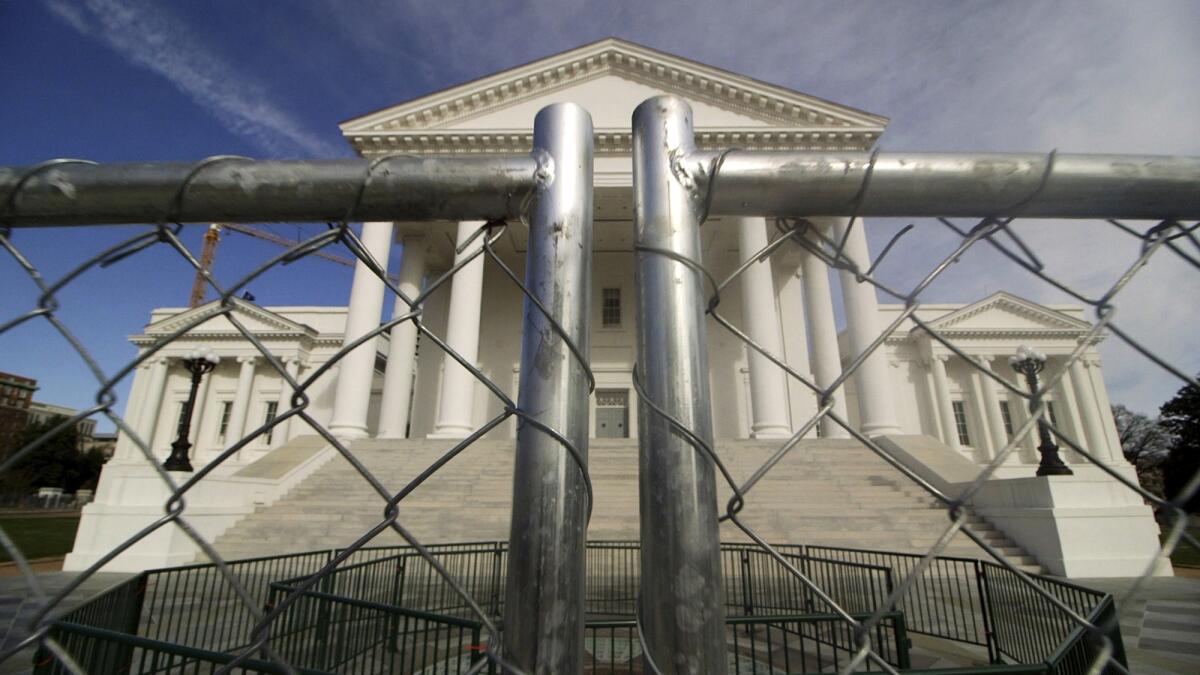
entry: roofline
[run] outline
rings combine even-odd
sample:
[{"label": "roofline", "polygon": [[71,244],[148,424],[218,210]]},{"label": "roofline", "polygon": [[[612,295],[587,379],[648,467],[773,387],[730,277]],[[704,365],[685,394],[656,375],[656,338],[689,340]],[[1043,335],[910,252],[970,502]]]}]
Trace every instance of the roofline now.
[{"label": "roofline", "polygon": [[808,98],[826,105],[854,112],[860,115],[876,119],[880,127],[886,127],[891,120],[887,117],[793,89],[761,80],[757,78],[667,52],[614,36],[609,36],[571,49],[550,54],[440,89],[384,106],[338,122],[339,129],[348,124],[364,119],[391,109],[412,104],[424,99],[447,94],[453,90],[466,88],[511,71],[527,67],[542,61],[565,56],[572,53],[594,49],[602,45],[624,46],[647,51],[660,57],[679,60],[685,63],[726,73],[732,77],[745,79],[757,85],[793,96]]}]

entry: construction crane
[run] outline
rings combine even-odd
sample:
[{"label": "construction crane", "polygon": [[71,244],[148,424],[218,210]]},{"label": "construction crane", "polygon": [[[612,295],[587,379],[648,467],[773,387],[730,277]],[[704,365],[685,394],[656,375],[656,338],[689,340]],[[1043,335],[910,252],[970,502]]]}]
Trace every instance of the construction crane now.
[{"label": "construction crane", "polygon": [[[193,308],[202,304],[208,287],[204,273],[211,270],[220,238],[220,231],[224,229],[240,233],[279,245],[285,248],[292,248],[301,242],[245,225],[233,223],[215,223],[210,225],[204,236],[201,253],[198,261],[200,266],[195,277],[189,298],[188,307]],[[353,259],[324,251],[318,250],[308,254],[345,266],[353,267],[356,263]]]}]

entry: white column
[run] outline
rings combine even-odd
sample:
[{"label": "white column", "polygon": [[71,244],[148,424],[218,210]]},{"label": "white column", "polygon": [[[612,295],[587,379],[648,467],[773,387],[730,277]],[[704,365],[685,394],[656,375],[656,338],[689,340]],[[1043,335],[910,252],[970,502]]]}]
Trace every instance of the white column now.
[{"label": "white column", "polygon": [[[368,436],[367,419],[378,341],[372,338],[341,358],[339,364],[330,430],[335,436],[348,440]],[[355,268],[349,302],[343,346],[347,345],[380,326],[385,284],[361,261],[357,261]],[[382,268],[386,269],[391,248],[393,224],[389,222],[368,222],[363,224],[361,239],[367,251]]]},{"label": "white column", "polygon": [[[1074,384],[1068,370],[1063,377],[1059,379],[1056,396],[1056,409],[1059,419],[1059,430],[1091,453],[1091,447],[1087,439],[1087,432],[1081,414],[1081,408]],[[1060,446],[1060,453],[1063,460],[1068,463],[1086,461],[1068,446],[1055,438],[1055,442]],[[1101,445],[1101,458],[1105,454]]]},{"label": "white column", "polygon": [[930,363],[934,377],[935,393],[940,418],[943,440],[951,449],[959,450],[960,446],[958,433],[949,390],[949,386],[945,364],[949,357],[943,354],[936,354],[932,358]]},{"label": "white column", "polygon": [[1114,418],[1112,414],[1112,406],[1103,380],[1101,359],[1095,356],[1084,358],[1084,364],[1090,380],[1100,422],[1100,426],[1104,429],[1107,441],[1106,445],[1108,452],[1109,463],[1125,463]]},{"label": "white column", "polygon": [[[1000,451],[1009,443],[1003,420],[1003,415],[996,389],[996,383],[989,377],[981,373],[981,378],[983,398],[986,414],[985,419],[992,438],[993,450],[993,456]],[[992,364],[995,357],[991,355],[980,357],[980,365],[987,374],[993,373]]]},{"label": "white column", "polygon": [[1081,360],[1076,360],[1071,364],[1069,372],[1076,397],[1086,435],[1086,439],[1081,438],[1080,441],[1085,441],[1084,447],[1098,459],[1102,460],[1110,456],[1107,439],[1099,417],[1097,403],[1093,394],[1092,385],[1084,364]]},{"label": "white column", "polygon": [[[823,261],[806,249],[801,255],[803,293],[810,332],[811,363],[816,384],[824,390],[841,374],[841,368],[835,321],[827,267]],[[822,437],[829,438],[848,438],[848,432],[825,416],[819,423]],[[843,419],[848,419],[845,398],[845,386],[835,393],[833,412]]]},{"label": "white column", "polygon": [[[900,433],[893,399],[898,393],[890,378],[886,354],[882,345],[864,361],[854,375],[860,410],[861,431],[868,436]],[[839,270],[847,329],[849,358],[853,359],[866,350],[883,329],[878,316],[878,304],[874,287],[866,282],[859,283],[851,271]],[[843,249],[844,255],[865,272],[870,267],[870,258],[865,235],[865,224],[861,222],[852,229]],[[849,226],[849,219],[834,219],[834,241],[841,241]]]},{"label": "white column", "polygon": [[[746,346],[750,374],[751,404],[751,437],[767,439],[787,438],[791,435],[789,426],[787,389],[784,372],[758,351]],[[770,257],[763,261],[752,264],[743,272],[740,279],[743,317],[747,336],[768,352],[782,359],[783,353]],[[752,258],[767,245],[766,220],[760,217],[735,218],[739,241],[739,264]]]},{"label": "white column", "polygon": [[1084,426],[1087,437],[1087,443],[1084,447],[1098,459],[1111,461],[1115,459],[1109,447],[1109,439],[1104,428],[1104,421],[1100,414],[1099,402],[1094,394],[1091,370],[1095,370],[1091,359],[1077,359],[1070,366],[1070,381],[1075,390],[1076,401],[1078,399],[1080,417],[1084,418]]},{"label": "white column", "polygon": [[[801,274],[799,268],[799,249],[791,250],[785,247],[784,252],[772,256],[772,270],[777,291],[780,325],[786,364],[806,378],[811,378],[812,371],[809,361],[808,339],[806,333],[807,321],[805,316]],[[815,400],[809,388],[796,379],[785,375],[791,424],[790,430],[793,434],[816,413]],[[808,438],[816,437],[818,431],[814,429],[809,432]]]},{"label": "white column", "polygon": [[[143,421],[149,413],[146,406],[153,377],[155,363],[158,359],[152,358],[139,365],[134,372],[134,376],[126,406],[124,417],[125,424],[142,439],[146,441],[146,436],[143,432]],[[116,461],[130,461],[137,457],[141,457],[141,453],[129,435],[122,431],[119,435],[117,452],[115,457]],[[161,386],[159,390],[161,397]]]},{"label": "white column", "polygon": [[980,456],[986,460],[992,458],[1003,445],[994,447],[994,440],[991,423],[984,399],[984,385],[982,373],[976,367],[971,367],[969,375],[972,392],[971,398],[976,417],[980,423],[980,438],[973,443],[976,447]]},{"label": "white column", "polygon": [[138,419],[137,435],[154,451],[155,434],[161,414],[162,403],[169,367],[167,357],[151,357],[150,362],[149,382]]},{"label": "white column", "polygon": [[[201,432],[212,380],[212,372],[202,378],[192,413],[191,426],[189,432],[189,440],[192,444],[191,455],[193,459],[199,457],[198,448],[201,438]],[[188,379],[190,384],[190,374]]]},{"label": "white column", "polygon": [[[281,416],[292,407],[292,398],[294,391],[285,379],[281,378],[281,389],[277,402],[277,416]],[[292,418],[288,418],[275,427],[272,435],[273,445],[277,447],[285,443],[290,438],[289,434]],[[293,379],[297,378],[300,366],[299,356],[289,356],[282,359],[286,371]]]},{"label": "white column", "polygon": [[[413,373],[418,334],[412,322],[406,321],[393,327],[390,332],[390,343],[382,395],[378,437],[396,439],[405,438],[409,418],[413,379]],[[403,238],[403,251],[397,288],[411,299],[419,295],[426,264],[426,245],[424,236],[408,236]],[[404,301],[397,297],[393,309],[393,319],[408,313],[412,310]]]},{"label": "white column", "polygon": [[[238,378],[229,421],[225,436],[225,446],[231,445],[241,440],[246,430],[245,427],[258,356],[239,356],[236,360],[240,365]],[[211,373],[208,377],[212,377]]]},{"label": "white column", "polygon": [[[135,369],[128,396],[125,401],[125,409],[122,418],[124,422],[128,427],[136,432],[139,428],[139,418],[142,413],[142,404],[146,394],[152,364],[144,362]],[[134,455],[136,446],[126,432],[120,431],[114,458],[118,461],[124,461],[129,459]]]},{"label": "white column", "polygon": [[[479,256],[456,273],[452,281],[445,343],[471,365],[477,363],[480,321],[482,309],[483,256]],[[442,382],[435,427],[429,438],[465,438],[473,429],[473,412],[475,376],[447,354],[443,360]],[[484,223],[480,221],[465,221],[458,224],[457,246],[461,247]],[[456,264],[482,246],[482,237],[477,237],[468,248],[456,254]]]},{"label": "white column", "polygon": [[922,369],[922,377],[925,388],[929,408],[930,420],[933,431],[931,435],[937,438],[941,438],[943,429],[940,418],[940,409],[939,398],[937,394],[937,388],[933,378],[932,363],[930,359],[921,359],[919,362]]}]

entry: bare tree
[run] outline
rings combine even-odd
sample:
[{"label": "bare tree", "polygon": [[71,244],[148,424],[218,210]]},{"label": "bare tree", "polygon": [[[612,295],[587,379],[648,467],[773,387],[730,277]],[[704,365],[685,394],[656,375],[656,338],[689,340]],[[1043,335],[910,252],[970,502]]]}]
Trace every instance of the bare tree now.
[{"label": "bare tree", "polygon": [[1144,488],[1157,495],[1163,495],[1162,463],[1167,459],[1176,437],[1159,420],[1130,410],[1123,405],[1113,405],[1112,410],[1124,456],[1136,468],[1139,481]]}]

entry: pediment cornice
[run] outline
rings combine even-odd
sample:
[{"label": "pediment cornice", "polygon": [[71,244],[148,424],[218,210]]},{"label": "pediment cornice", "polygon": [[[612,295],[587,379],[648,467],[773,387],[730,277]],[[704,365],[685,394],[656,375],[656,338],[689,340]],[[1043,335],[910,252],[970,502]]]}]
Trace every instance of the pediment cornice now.
[{"label": "pediment cornice", "polygon": [[[997,336],[1023,333],[1043,335],[1056,334],[1064,336],[1079,336],[1091,331],[1092,326],[1086,322],[1017,296],[1001,291],[970,305],[961,308],[926,323],[932,328],[943,334],[952,332],[963,337],[972,334]],[[983,327],[962,325],[970,320],[985,313],[998,310],[1024,318],[1039,325],[1008,328],[1000,325]],[[916,327],[911,332],[924,333],[923,329]]]},{"label": "pediment cornice", "polygon": [[[610,37],[591,44],[343,122],[340,127],[345,138],[361,155],[396,153],[435,154],[527,152],[532,146],[532,130],[473,129],[457,123],[599,77],[611,74],[750,117],[768,124],[752,130],[697,128],[697,146],[704,150],[731,147],[759,150],[845,150],[870,148],[888,123],[886,118]],[[629,153],[629,129],[602,129],[596,129],[596,153]],[[444,127],[455,124],[453,131]]]},{"label": "pediment cornice", "polygon": [[[259,306],[240,299],[232,299],[234,313],[239,314],[255,323],[253,331],[256,336],[275,338],[295,337],[310,340],[317,337],[317,332],[311,327],[293,321]],[[186,310],[147,325],[142,335],[131,338],[135,343],[140,339],[152,342],[164,335],[169,335],[206,317],[218,317],[223,313],[219,301],[213,301],[204,305]],[[225,337],[236,337],[244,339],[241,333],[234,328],[225,326],[218,328],[214,324],[207,328],[205,323],[200,323],[184,335],[202,337],[206,339],[219,339]]]}]

